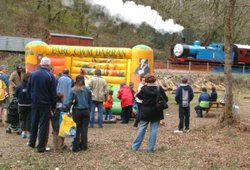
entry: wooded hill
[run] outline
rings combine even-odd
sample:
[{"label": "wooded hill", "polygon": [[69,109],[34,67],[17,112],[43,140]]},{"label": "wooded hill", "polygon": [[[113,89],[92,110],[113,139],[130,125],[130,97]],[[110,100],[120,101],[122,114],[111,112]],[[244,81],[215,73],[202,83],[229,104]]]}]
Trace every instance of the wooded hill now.
[{"label": "wooded hill", "polygon": [[[170,56],[170,51],[174,44],[181,41],[182,37],[185,37],[187,43],[193,43],[194,40],[200,40],[205,45],[215,42],[223,42],[224,30],[225,2],[228,0],[194,0],[190,1],[180,0],[134,0],[135,3],[146,6],[151,6],[152,9],[158,11],[163,20],[174,19],[175,23],[182,25],[184,29],[182,33],[165,34],[163,35],[157,32],[152,28],[144,24],[137,28],[130,24],[112,19],[108,17],[100,10],[94,10],[83,0],[70,0],[75,3],[70,7],[62,6],[62,0],[37,0],[33,1],[27,0],[2,0],[0,7],[0,35],[17,36],[40,38],[45,38],[48,32],[51,32],[92,36],[96,46],[132,47],[138,44],[145,44],[153,48],[155,57],[164,61]],[[233,42],[241,44],[250,44],[250,15],[249,11],[250,5],[249,0],[238,0],[236,6],[236,17],[234,25],[235,31],[233,34]]]}]

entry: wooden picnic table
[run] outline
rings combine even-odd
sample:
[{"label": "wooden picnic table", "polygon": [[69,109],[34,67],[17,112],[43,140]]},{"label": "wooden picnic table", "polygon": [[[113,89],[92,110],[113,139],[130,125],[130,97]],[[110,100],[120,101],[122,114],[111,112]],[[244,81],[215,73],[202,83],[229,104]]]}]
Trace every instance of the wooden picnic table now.
[{"label": "wooden picnic table", "polygon": [[215,111],[224,111],[225,103],[223,102],[210,102],[209,108],[205,109],[206,113],[205,111],[205,116],[211,111],[215,109],[217,110]]}]

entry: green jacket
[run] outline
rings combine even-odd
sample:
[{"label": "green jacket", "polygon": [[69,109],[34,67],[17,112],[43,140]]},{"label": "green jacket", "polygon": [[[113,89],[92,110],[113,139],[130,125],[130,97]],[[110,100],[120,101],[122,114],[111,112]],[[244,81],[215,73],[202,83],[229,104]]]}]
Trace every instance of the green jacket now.
[{"label": "green jacket", "polygon": [[209,108],[209,101],[200,101],[199,106],[203,108]]}]

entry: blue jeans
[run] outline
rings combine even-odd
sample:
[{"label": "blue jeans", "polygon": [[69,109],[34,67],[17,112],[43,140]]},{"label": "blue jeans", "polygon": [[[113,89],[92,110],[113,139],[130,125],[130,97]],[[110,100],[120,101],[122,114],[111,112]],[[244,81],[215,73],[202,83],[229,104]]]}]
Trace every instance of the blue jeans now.
[{"label": "blue jeans", "polygon": [[105,108],[106,111],[105,120],[108,120],[106,119],[111,120],[112,118],[112,112],[111,108]]},{"label": "blue jeans", "polygon": [[90,128],[93,128],[94,127],[95,115],[95,109],[97,106],[98,112],[98,124],[99,128],[102,128],[103,126],[103,102],[93,101],[92,102],[90,117]]},{"label": "blue jeans", "polygon": [[137,103],[137,108],[136,119],[134,123],[134,127],[137,127],[141,118],[142,110],[142,103]]},{"label": "blue jeans", "polygon": [[[139,127],[138,129],[136,138],[133,144],[132,145],[132,150],[133,150],[137,151],[140,147],[145,135],[146,130],[149,123],[149,122],[143,121],[141,120],[139,123]],[[149,142],[147,148],[147,152],[152,153],[154,151],[154,147],[156,142],[157,133],[160,122],[161,121],[156,121],[154,122],[150,122],[151,123],[150,128],[150,133]]]}]

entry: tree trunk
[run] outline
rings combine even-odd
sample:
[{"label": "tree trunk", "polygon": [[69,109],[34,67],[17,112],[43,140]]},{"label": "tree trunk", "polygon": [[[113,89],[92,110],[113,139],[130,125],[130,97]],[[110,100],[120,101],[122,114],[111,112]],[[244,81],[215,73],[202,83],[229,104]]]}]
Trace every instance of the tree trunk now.
[{"label": "tree trunk", "polygon": [[235,118],[232,110],[233,102],[232,80],[232,58],[231,58],[233,43],[232,43],[233,23],[233,17],[236,0],[229,0],[226,8],[225,21],[225,33],[224,37],[225,51],[225,67],[224,71],[225,79],[225,108],[224,112],[221,116],[220,121],[222,125],[230,125],[236,123],[236,118]]},{"label": "tree trunk", "polygon": [[43,0],[37,0],[36,12],[37,11],[40,9],[40,8],[43,2]]},{"label": "tree trunk", "polygon": [[52,20],[51,7],[51,0],[47,0],[47,4],[48,16],[48,21],[50,24]]}]

